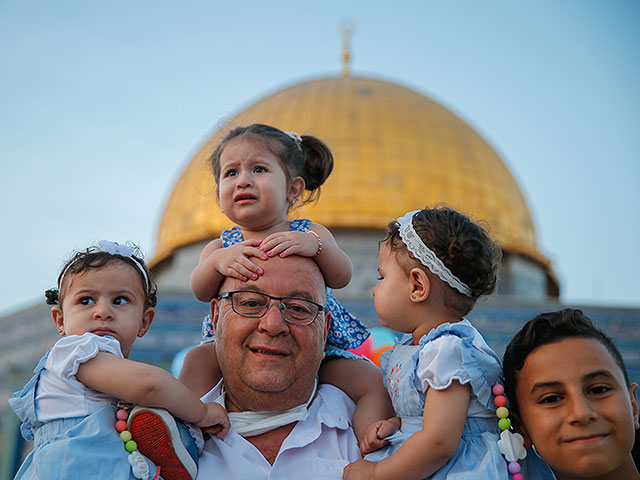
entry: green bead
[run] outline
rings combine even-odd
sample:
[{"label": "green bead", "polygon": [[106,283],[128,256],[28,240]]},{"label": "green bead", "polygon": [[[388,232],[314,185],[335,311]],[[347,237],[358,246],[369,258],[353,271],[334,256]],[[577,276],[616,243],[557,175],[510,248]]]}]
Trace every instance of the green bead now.
[{"label": "green bead", "polygon": [[510,428],[511,424],[510,420],[507,418],[501,418],[498,423],[499,428],[502,430],[507,430]]},{"label": "green bead", "polygon": [[509,410],[505,407],[500,407],[496,410],[496,414],[500,419],[508,417],[509,413]]},{"label": "green bead", "polygon": [[121,431],[120,436],[121,440],[126,443],[132,439],[132,437],[131,433],[127,430],[126,430],[122,432]]},{"label": "green bead", "polygon": [[130,440],[125,443],[125,450],[130,453],[136,450],[137,450],[137,445],[135,441],[131,440]]}]

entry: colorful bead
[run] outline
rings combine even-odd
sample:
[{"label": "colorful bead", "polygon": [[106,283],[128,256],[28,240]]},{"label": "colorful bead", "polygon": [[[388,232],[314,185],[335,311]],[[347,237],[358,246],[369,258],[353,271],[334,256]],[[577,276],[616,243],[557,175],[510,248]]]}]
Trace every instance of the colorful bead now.
[{"label": "colorful bead", "polygon": [[497,384],[492,387],[492,392],[495,396],[500,395],[502,395],[504,392],[504,388],[502,385],[498,384]]},{"label": "colorful bead", "polygon": [[137,445],[135,441],[131,440],[130,440],[125,443],[125,447],[126,451],[130,453],[136,450],[137,449]]},{"label": "colorful bead", "polygon": [[524,480],[524,477],[519,473],[516,474],[512,476],[512,480]]},{"label": "colorful bead", "polygon": [[502,430],[507,430],[511,427],[511,423],[509,419],[507,418],[501,418],[498,423],[499,428]]},{"label": "colorful bead", "polygon": [[509,473],[513,475],[519,473],[521,469],[520,464],[517,462],[510,462],[508,465],[508,469]]},{"label": "colorful bead", "polygon": [[506,402],[506,397],[499,395],[494,398],[494,404],[498,407],[502,407],[506,406],[507,400]]},{"label": "colorful bead", "polygon": [[128,416],[128,412],[127,411],[123,409],[119,409],[116,414],[117,419],[120,420],[127,420]]},{"label": "colorful bead", "polygon": [[508,417],[509,413],[509,410],[505,407],[499,407],[496,411],[496,413],[497,417],[501,418],[505,418]]},{"label": "colorful bead", "polygon": [[131,433],[127,430],[121,432],[120,435],[121,440],[126,443],[127,442],[132,439],[132,437]]},{"label": "colorful bead", "polygon": [[115,427],[116,431],[121,432],[122,432],[127,429],[127,423],[123,420],[118,420],[115,425]]}]

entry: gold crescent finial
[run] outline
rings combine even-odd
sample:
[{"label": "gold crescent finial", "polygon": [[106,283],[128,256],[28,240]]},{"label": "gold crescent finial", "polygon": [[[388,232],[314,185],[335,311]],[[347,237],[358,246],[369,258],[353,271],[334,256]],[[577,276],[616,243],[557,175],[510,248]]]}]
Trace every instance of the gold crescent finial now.
[{"label": "gold crescent finial", "polygon": [[351,39],[355,31],[355,22],[349,18],[345,18],[340,21],[338,25],[338,32],[342,35],[343,51],[342,55],[343,65],[343,75],[348,77],[350,72],[351,52]]}]

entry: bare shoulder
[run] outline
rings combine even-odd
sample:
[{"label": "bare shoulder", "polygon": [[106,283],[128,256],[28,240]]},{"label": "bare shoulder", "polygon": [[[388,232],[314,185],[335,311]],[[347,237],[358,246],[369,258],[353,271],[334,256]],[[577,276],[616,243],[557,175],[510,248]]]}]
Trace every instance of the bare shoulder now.
[{"label": "bare shoulder", "polygon": [[313,230],[314,231],[323,238],[332,238],[333,240],[333,236],[331,232],[327,228],[320,224],[314,223],[312,222],[309,227],[309,230]]}]

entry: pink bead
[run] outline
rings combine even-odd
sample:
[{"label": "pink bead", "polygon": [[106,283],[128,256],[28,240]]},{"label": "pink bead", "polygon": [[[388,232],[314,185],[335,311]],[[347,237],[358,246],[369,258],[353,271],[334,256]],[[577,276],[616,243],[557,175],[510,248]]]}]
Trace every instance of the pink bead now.
[{"label": "pink bead", "polygon": [[498,384],[497,384],[492,387],[492,391],[494,395],[502,395],[504,392],[504,388],[502,385]]},{"label": "pink bead", "polygon": [[127,420],[128,416],[128,412],[127,411],[123,409],[119,409],[116,414],[116,416],[118,419],[119,420]]},{"label": "pink bead", "polygon": [[506,397],[499,395],[494,398],[494,404],[498,407],[504,407],[506,404]]},{"label": "pink bead", "polygon": [[116,431],[121,432],[127,429],[127,423],[123,420],[118,420],[115,425],[115,427]]},{"label": "pink bead", "polygon": [[510,462],[508,465],[508,470],[511,475],[519,473],[521,468],[518,462]]},{"label": "pink bead", "polygon": [[512,475],[512,480],[524,480],[524,477],[519,473]]}]

